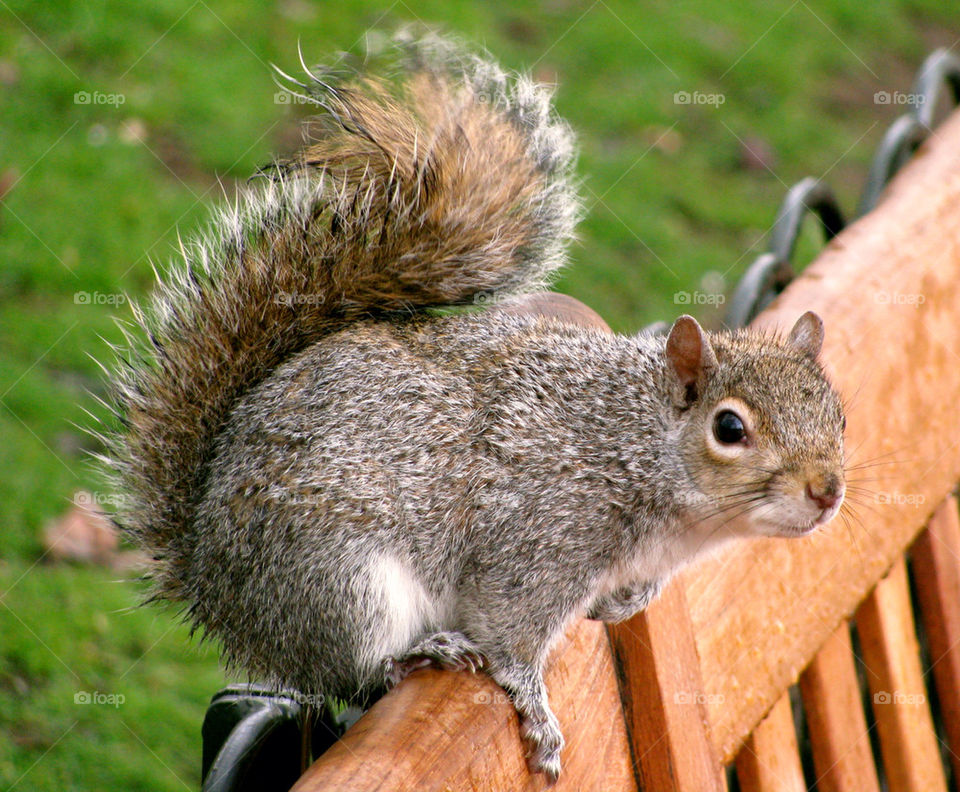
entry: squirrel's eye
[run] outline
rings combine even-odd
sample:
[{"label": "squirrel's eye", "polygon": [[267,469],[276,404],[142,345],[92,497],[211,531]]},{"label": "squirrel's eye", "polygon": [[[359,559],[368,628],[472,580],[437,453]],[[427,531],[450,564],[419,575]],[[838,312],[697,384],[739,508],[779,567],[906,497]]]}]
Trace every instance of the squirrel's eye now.
[{"label": "squirrel's eye", "polygon": [[746,433],[742,419],[735,413],[728,410],[724,410],[717,414],[714,421],[713,431],[716,438],[719,442],[726,444],[733,444],[741,442],[744,438]]}]

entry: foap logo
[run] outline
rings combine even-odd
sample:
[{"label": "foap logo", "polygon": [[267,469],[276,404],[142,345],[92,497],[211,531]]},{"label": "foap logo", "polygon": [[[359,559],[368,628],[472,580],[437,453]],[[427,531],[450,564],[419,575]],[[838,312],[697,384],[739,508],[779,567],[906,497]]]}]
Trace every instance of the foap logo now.
[{"label": "foap logo", "polygon": [[322,694],[305,694],[295,690],[288,693],[289,697],[301,705],[310,707],[318,711],[325,703],[325,696]]},{"label": "foap logo", "polygon": [[474,294],[473,299],[473,304],[482,306],[489,305],[496,305],[509,300],[509,296],[499,292],[489,291],[481,291]]},{"label": "foap logo", "polygon": [[117,107],[125,103],[125,95],[121,93],[106,93],[98,91],[79,91],[74,94],[74,103],[80,105],[110,105]]},{"label": "foap logo", "polygon": [[314,100],[305,95],[293,93],[289,91],[279,91],[274,94],[274,103],[280,105],[300,105],[317,104]]},{"label": "foap logo", "polygon": [[319,306],[325,304],[326,295],[319,293],[279,292],[274,297],[274,302],[279,305],[284,305],[290,307],[305,305]]},{"label": "foap logo", "polygon": [[712,704],[722,704],[725,700],[724,694],[711,694],[700,691],[695,692],[691,691],[679,691],[674,694],[674,700],[676,704],[684,705],[703,704],[709,705]]},{"label": "foap logo", "polygon": [[907,306],[918,307],[925,303],[925,295],[921,293],[907,293],[880,291],[875,293],[874,299],[876,303],[880,305]]},{"label": "foap logo", "polygon": [[489,705],[512,704],[512,701],[508,694],[503,691],[493,691],[485,690],[474,693],[472,699],[474,704],[485,705]]},{"label": "foap logo", "polygon": [[102,293],[97,291],[91,292],[82,291],[74,293],[74,303],[78,305],[103,305],[118,306],[126,303],[127,299],[126,295],[121,293]]},{"label": "foap logo", "polygon": [[325,496],[282,489],[277,489],[276,491],[272,491],[269,496],[272,501],[280,505],[289,506],[303,506],[314,507],[326,503]]},{"label": "foap logo", "polygon": [[716,509],[731,504],[737,504],[740,497],[723,494],[710,494],[694,491],[686,493],[677,493],[677,502],[691,509]]},{"label": "foap logo", "polygon": [[105,693],[100,691],[76,691],[74,694],[74,704],[82,706],[92,705],[111,706],[118,708],[125,703],[125,696],[122,694]]},{"label": "foap logo", "polygon": [[121,493],[99,492],[91,492],[85,491],[77,491],[74,496],[74,503],[78,506],[89,508],[101,508],[105,506],[115,509],[122,507],[126,501],[126,496]]},{"label": "foap logo", "polygon": [[892,92],[884,91],[879,91],[874,94],[874,102],[879,105],[920,106],[924,104],[926,100],[926,95],[897,91]]},{"label": "foap logo", "polygon": [[717,108],[726,102],[725,94],[721,93],[706,93],[698,91],[689,92],[687,91],[678,91],[673,96],[674,103],[678,105],[705,105]]},{"label": "foap logo", "polygon": [[674,294],[673,298],[675,305],[699,305],[722,306],[726,301],[725,295],[721,293],[710,293],[698,291],[691,292],[685,291],[679,291]]},{"label": "foap logo", "polygon": [[879,691],[875,693],[873,698],[874,704],[882,705],[921,706],[926,702],[926,695],[919,693],[907,693],[897,690],[892,692],[884,691]]},{"label": "foap logo", "polygon": [[926,501],[925,495],[921,493],[902,493],[898,491],[881,491],[876,493],[875,498],[876,503],[883,505],[910,506],[916,508],[920,508]]}]

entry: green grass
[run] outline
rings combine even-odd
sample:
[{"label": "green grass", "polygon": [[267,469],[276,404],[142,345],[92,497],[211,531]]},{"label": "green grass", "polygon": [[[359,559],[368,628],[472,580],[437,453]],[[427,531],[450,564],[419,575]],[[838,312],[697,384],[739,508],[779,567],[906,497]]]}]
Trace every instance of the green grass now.
[{"label": "green grass", "polygon": [[[74,489],[99,487],[81,455],[90,442],[73,428],[94,405],[84,390],[101,391],[97,367],[86,355],[106,358],[104,339],[118,341],[109,305],[95,303],[123,293],[144,294],[152,278],[149,261],[171,257],[178,227],[186,236],[206,219],[209,205],[279,151],[289,151],[296,139],[294,110],[276,101],[269,63],[296,71],[298,40],[308,60],[324,60],[341,48],[359,52],[366,31],[418,20],[436,23],[490,49],[507,65],[559,83],[558,107],[580,135],[583,190],[589,212],[560,288],[591,303],[621,332],[677,315],[674,292],[697,289],[706,273],[730,287],[764,244],[785,188],[806,175],[825,175],[851,212],[871,156],[886,126],[903,108],[873,103],[875,91],[905,91],[926,52],[960,38],[960,10],[935,0],[881,1],[868,8],[853,0],[726,3],[525,2],[317,3],[289,0],[273,5],[231,2],[78,3],[0,2],[0,173],[12,168],[20,177],[0,209],[0,629],[0,769],[0,787],[23,789],[179,789],[199,784],[200,722],[210,695],[225,681],[212,648],[198,648],[169,612],[134,607],[138,587],[110,571],[44,561],[40,537],[45,523],[64,510]],[[773,154],[768,168],[741,167],[740,140],[762,140]],[[677,91],[724,96],[721,106],[674,103]],[[124,698],[120,705],[74,703],[78,691]],[[77,92],[123,98],[123,103],[76,103]],[[808,259],[816,236],[808,231],[802,253]],[[76,302],[80,292],[94,295],[90,305]]]}]

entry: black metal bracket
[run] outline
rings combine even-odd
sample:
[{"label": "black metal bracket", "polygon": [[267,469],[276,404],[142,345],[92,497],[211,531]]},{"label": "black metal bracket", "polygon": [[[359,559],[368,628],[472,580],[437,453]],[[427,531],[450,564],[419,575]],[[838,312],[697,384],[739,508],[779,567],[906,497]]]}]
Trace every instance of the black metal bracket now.
[{"label": "black metal bracket", "polygon": [[[808,212],[814,212],[821,220],[826,244],[845,226],[844,217],[830,188],[816,179],[806,178],[790,189],[782,204],[772,231],[770,248],[751,264],[734,291],[725,322],[729,327],[741,327],[747,324],[780,294],[795,276],[793,256],[803,220]],[[857,210],[857,216],[862,216],[875,207],[886,185],[930,135],[942,116],[942,101],[945,97],[954,107],[960,104],[960,59],[942,47],[927,57],[917,75],[910,96],[910,109],[890,126],[875,154]]]},{"label": "black metal bracket", "polygon": [[363,713],[354,707],[335,713],[325,700],[288,690],[277,690],[257,684],[239,684],[225,688],[213,696],[202,726],[202,792],[252,792],[256,790],[287,790],[292,786],[309,764],[311,757],[318,756],[333,744]]},{"label": "black metal bracket", "polygon": [[790,189],[781,206],[771,233],[770,249],[755,260],[744,275],[733,294],[727,314],[727,325],[738,327],[746,325],[776,297],[796,277],[792,263],[798,237],[807,213],[818,215],[826,243],[843,229],[845,222],[832,190],[824,183],[812,178],[806,178]]}]

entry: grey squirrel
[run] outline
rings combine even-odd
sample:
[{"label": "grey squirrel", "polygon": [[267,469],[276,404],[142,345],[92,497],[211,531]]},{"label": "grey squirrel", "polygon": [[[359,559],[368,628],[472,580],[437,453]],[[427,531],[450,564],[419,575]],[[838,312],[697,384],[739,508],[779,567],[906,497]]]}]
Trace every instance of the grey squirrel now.
[{"label": "grey squirrel", "polygon": [[220,640],[226,660],[256,677],[304,692],[360,701],[425,663],[488,673],[508,692],[520,717],[531,769],[558,777],[563,736],[549,705],[542,672],[552,645],[574,618],[622,621],[647,606],[678,568],[736,536],[804,536],[836,514],[844,495],[842,406],[817,361],[824,331],[818,317],[807,312],[783,338],[750,331],[707,333],[689,315],[678,318],[667,336],[621,336],[519,311],[436,312],[433,308],[498,302],[541,291],[563,261],[580,209],[571,174],[575,147],[568,127],[554,115],[549,90],[439,37],[397,37],[398,68],[391,79],[313,69],[298,86],[322,114],[303,150],[242,192],[182,254],[145,307],[134,307],[137,326],[113,378],[113,405],[122,425],[108,436],[104,459],[124,496],[116,521],[153,558],[153,597],[181,603],[194,626]]}]

